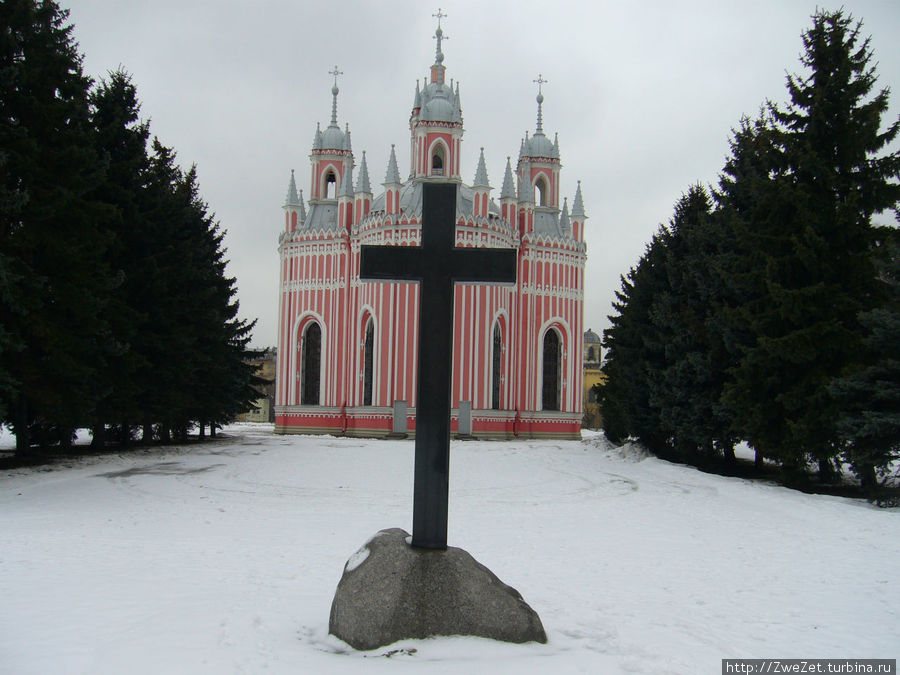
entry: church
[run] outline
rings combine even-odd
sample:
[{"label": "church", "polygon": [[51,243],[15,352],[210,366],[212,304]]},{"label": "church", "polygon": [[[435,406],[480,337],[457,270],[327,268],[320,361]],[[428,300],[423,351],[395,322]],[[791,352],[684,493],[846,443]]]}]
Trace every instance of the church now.
[{"label": "church", "polygon": [[560,143],[544,134],[540,75],[536,129],[522,139],[515,171],[508,157],[498,197],[492,197],[483,149],[471,185],[464,183],[460,174],[463,128],[459,83],[447,85],[439,15],[435,60],[421,86],[417,80],[410,119],[409,174],[403,181],[393,144],[380,194],[374,197],[364,151],[357,166],[351,146],[349,125],[338,125],[336,67],[330,123],[323,131],[318,125],[312,144],[308,208],[291,170],[280,237],[279,321],[275,427],[277,433],[314,433],[362,436],[415,435],[417,343],[430,337],[418,334],[419,292],[417,283],[360,281],[360,246],[365,245],[418,246],[421,240],[422,186],[431,181],[457,184],[456,247],[513,248],[517,253],[516,282],[512,285],[456,285],[454,292],[452,406],[451,431],[458,437],[495,438],[579,438],[583,413],[583,296],[586,249],[584,241],[585,214],[579,181],[570,211],[567,199],[560,200]]}]

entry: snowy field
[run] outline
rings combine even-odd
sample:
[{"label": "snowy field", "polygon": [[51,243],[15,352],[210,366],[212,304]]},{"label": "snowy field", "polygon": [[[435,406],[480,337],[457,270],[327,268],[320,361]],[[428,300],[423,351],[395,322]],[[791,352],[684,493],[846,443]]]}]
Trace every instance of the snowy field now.
[{"label": "snowy field", "polygon": [[227,428],[230,438],[199,446],[148,450],[74,460],[53,467],[4,471],[0,481],[0,673],[406,673],[720,673],[722,658],[898,658],[900,649],[900,512],[842,498],[806,495],[777,486],[718,476],[606,446],[601,436],[588,434],[585,442],[453,442],[451,450],[450,544],[464,548],[522,594],[543,620],[549,644],[509,645],[468,637],[407,641],[371,652],[356,652],[326,633],[330,603],[345,560],[378,529],[411,526],[413,442],[274,436],[269,426],[239,425]]}]

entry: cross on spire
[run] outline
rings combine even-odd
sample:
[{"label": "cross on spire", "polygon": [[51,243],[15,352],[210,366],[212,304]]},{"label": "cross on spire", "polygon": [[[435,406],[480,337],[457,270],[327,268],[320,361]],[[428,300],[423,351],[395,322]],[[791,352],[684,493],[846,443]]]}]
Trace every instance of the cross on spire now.
[{"label": "cross on spire", "polygon": [[435,32],[434,38],[436,39],[436,63],[441,64],[444,58],[441,47],[441,43],[442,39],[450,39],[444,36],[441,26],[441,19],[447,17],[448,15],[443,13],[440,7],[437,12],[431,16],[438,18],[438,26]]},{"label": "cross on spire", "polygon": [[337,79],[339,75],[343,75],[343,71],[339,70],[337,65],[335,65],[333,70],[328,73],[334,76],[334,83],[332,89],[333,100],[331,124],[337,126],[337,96],[339,92],[339,89],[337,85]]},{"label": "cross on spire", "polygon": [[537,125],[536,133],[543,133],[542,126],[542,103],[544,99],[542,92],[542,84],[548,83],[548,80],[544,79],[540,73],[539,74],[538,78],[532,81],[539,84],[539,92],[536,98],[538,104]]}]

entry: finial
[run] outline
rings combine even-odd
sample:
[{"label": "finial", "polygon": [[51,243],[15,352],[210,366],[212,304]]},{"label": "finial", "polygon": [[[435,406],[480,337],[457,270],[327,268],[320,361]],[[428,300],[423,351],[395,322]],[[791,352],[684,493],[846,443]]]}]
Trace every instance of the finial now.
[{"label": "finial", "polygon": [[559,223],[561,234],[568,234],[571,229],[571,222],[568,210],[567,198],[568,197],[564,198],[564,203],[562,211],[559,217]]},{"label": "finial", "polygon": [[385,184],[394,184],[392,183],[400,184],[401,182],[396,160],[395,149],[395,145],[391,143],[391,150],[385,180]]},{"label": "finial", "polygon": [[476,171],[475,177],[472,184],[473,187],[490,187],[486,170],[484,154],[484,149],[482,146],[481,149]]},{"label": "finial", "polygon": [[584,206],[583,201],[581,185],[581,181],[577,180],[577,187],[572,210],[572,215],[582,220],[585,218]]},{"label": "finial", "polygon": [[366,151],[363,149],[359,175],[356,186],[356,192],[371,193],[370,183],[368,173],[366,157]]},{"label": "finial", "polygon": [[442,39],[450,39],[444,36],[441,26],[441,19],[447,17],[448,15],[443,13],[440,7],[437,12],[431,16],[438,18],[438,26],[435,32],[436,46],[436,50],[435,63],[441,65],[444,59],[444,56],[442,52],[441,45]]},{"label": "finial", "polygon": [[337,96],[339,92],[339,89],[337,85],[337,77],[344,72],[339,70],[337,65],[335,65],[333,70],[328,73],[334,76],[334,83],[332,89],[333,101],[331,125],[337,125]]},{"label": "finial", "polygon": [[542,94],[542,84],[548,82],[548,80],[543,79],[541,74],[539,74],[538,78],[532,81],[539,84],[539,92],[536,98],[538,104],[537,125],[536,133],[543,133],[542,128],[542,105],[544,98]]},{"label": "finial", "polygon": [[501,199],[508,198],[514,199],[516,195],[511,167],[511,158],[507,155],[507,161],[503,183],[500,195]]},{"label": "finial", "polygon": [[285,201],[285,206],[296,206],[300,204],[300,199],[297,194],[294,169],[291,169],[291,174],[287,194]]}]

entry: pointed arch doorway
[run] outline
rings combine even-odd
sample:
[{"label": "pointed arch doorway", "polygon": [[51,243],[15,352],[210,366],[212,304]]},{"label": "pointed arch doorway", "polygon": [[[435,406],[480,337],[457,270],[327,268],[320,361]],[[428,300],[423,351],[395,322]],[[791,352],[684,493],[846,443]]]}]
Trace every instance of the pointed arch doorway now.
[{"label": "pointed arch doorway", "polygon": [[300,401],[301,405],[320,405],[321,353],[321,329],[316,321],[311,321],[304,330],[301,342],[302,346],[301,353],[301,390]]},{"label": "pointed arch doorway", "polygon": [[555,329],[549,328],[545,334],[543,342],[542,355],[542,410],[560,411],[561,395],[561,342],[559,334]]}]

